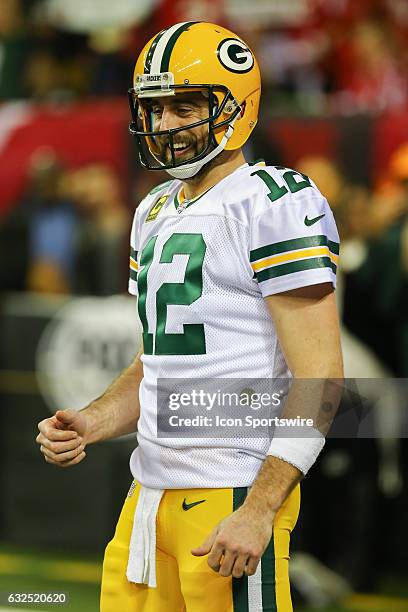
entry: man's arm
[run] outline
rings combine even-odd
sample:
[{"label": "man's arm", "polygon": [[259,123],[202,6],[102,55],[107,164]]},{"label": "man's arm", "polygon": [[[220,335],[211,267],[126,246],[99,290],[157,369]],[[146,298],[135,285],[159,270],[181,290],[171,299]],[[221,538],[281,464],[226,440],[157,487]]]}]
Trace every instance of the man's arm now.
[{"label": "man's arm", "polygon": [[[343,369],[338,318],[333,289],[329,282],[266,297],[266,301],[286,360],[295,380],[285,405],[284,416],[298,415],[302,403],[302,415],[310,409],[312,414],[316,413],[316,408],[312,403],[316,395],[313,389],[308,398],[300,394],[295,379],[342,379]],[[260,559],[271,537],[274,516],[303,475],[297,467],[275,456],[267,456],[244,504],[216,527],[203,544],[191,553],[200,556],[210,553],[207,560],[210,567],[224,576],[230,575],[237,577],[254,574]],[[311,388],[316,384],[311,381]]]},{"label": "man's arm", "polygon": [[71,410],[57,411],[55,415],[40,422],[38,426],[40,432],[36,439],[47,462],[63,467],[67,467],[77,464],[86,456],[85,449],[86,445],[135,432],[140,414],[139,395],[139,388],[143,375],[143,366],[140,358],[144,350],[141,349],[134,361],[112,384],[102,396],[94,401],[84,409],[78,412]]},{"label": "man's arm", "polygon": [[[275,326],[281,347],[290,370],[295,380],[286,400],[283,416],[289,418],[299,416],[314,419],[316,430],[319,423],[320,401],[325,379],[343,379],[343,366],[338,318],[334,292],[330,283],[326,283],[294,290],[265,298]],[[246,506],[256,512],[270,510],[276,513],[294,487],[301,479],[303,475],[299,469],[277,457],[268,455],[246,499]],[[327,427],[330,423],[330,415],[320,428],[323,435],[327,432]],[[306,384],[306,379],[315,379]]]}]

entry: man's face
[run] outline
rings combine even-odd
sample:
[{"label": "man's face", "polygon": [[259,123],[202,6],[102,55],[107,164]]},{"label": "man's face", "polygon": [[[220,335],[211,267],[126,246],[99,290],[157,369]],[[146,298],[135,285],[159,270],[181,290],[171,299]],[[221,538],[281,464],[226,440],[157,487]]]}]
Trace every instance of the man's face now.
[{"label": "man's face", "polygon": [[[162,98],[152,98],[149,104],[152,120],[152,131],[162,131],[182,127],[208,118],[209,110],[208,100],[199,92],[190,92]],[[208,144],[208,123],[194,128],[181,131],[175,134],[173,139],[174,147],[175,162],[183,162],[200,154]],[[155,143],[158,147],[161,161],[169,165],[172,161],[170,146],[170,140],[168,136],[161,136],[155,138]]]}]

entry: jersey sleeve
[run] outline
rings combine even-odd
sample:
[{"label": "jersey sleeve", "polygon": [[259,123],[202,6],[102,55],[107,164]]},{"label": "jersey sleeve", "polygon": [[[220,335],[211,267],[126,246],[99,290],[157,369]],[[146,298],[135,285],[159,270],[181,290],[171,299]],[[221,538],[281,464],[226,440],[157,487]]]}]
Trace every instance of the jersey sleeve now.
[{"label": "jersey sleeve", "polygon": [[309,178],[307,187],[296,193],[287,193],[277,202],[268,200],[267,192],[263,195],[251,223],[250,250],[250,263],[263,297],[305,286],[329,282],[335,287],[336,283],[336,273],[339,255],[339,237],[333,214],[326,200]]},{"label": "jersey sleeve", "polygon": [[138,296],[137,284],[138,262],[138,249],[139,239],[138,216],[138,209],[136,209],[132,225],[130,240],[130,250],[129,277],[128,290],[130,294]]}]

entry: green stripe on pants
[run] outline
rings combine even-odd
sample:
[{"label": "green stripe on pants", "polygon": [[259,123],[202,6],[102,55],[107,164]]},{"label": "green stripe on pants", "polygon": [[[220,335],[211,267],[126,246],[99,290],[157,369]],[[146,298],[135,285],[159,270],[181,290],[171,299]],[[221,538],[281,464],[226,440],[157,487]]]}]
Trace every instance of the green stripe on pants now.
[{"label": "green stripe on pants", "polygon": [[[243,576],[240,578],[236,578],[232,577],[233,608],[234,612],[249,612],[248,595],[248,576]],[[247,487],[233,488],[233,511],[237,510],[243,503],[247,495]]]},{"label": "green stripe on pants", "polygon": [[274,537],[273,532],[271,539],[261,559],[262,601],[262,608],[263,612],[277,612],[276,595],[275,566]]}]

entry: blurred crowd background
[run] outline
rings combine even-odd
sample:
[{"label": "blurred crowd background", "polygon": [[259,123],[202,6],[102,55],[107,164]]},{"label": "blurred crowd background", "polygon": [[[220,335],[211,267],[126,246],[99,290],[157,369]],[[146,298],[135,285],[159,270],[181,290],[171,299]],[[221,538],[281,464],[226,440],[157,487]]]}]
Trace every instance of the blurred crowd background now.
[{"label": "blurred crowd background", "polygon": [[[34,442],[34,423],[48,414],[39,389],[26,376],[36,369],[37,324],[21,324],[16,312],[29,316],[41,310],[45,322],[59,306],[82,296],[105,297],[127,293],[129,232],[135,207],[153,186],[167,179],[167,175],[140,170],[134,146],[128,133],[127,89],[131,86],[134,62],[147,40],[161,29],[179,21],[202,20],[217,22],[239,33],[256,52],[264,81],[260,121],[246,150],[248,161],[263,157],[267,163],[287,165],[312,177],[332,206],[341,236],[338,301],[342,318],[346,376],[365,378],[408,377],[408,3],[404,0],[251,0],[0,0],[0,330],[0,387],[2,415],[0,481],[9,500],[0,511],[0,542],[54,545],[66,542],[57,528],[53,538],[35,523],[20,536],[26,510],[36,511],[14,488],[31,464],[34,482],[75,483],[71,476],[56,476],[41,464]],[[404,478],[408,465],[407,441],[399,439],[396,411],[384,405],[379,427],[383,440],[332,440],[304,488],[304,509],[295,546],[298,553],[298,589],[302,597],[318,607],[350,589],[376,590],[385,574],[407,575],[405,553],[408,543],[404,522],[408,501]],[[85,548],[98,551],[110,533],[119,507],[103,497],[106,520],[95,538],[81,536]],[[128,483],[127,446],[105,451]],[[107,491],[118,490],[118,481],[111,465]],[[87,473],[79,467],[77,472],[85,490]],[[24,430],[24,443],[14,445],[19,430]],[[79,536],[72,545],[82,547]],[[320,588],[312,579],[320,575]],[[103,450],[99,461],[106,467]]]},{"label": "blurred crowd background", "polygon": [[236,29],[254,50],[260,62],[264,88],[264,102],[273,102],[274,112],[291,110],[314,114],[328,111],[350,114],[357,112],[374,112],[402,108],[408,99],[407,80],[408,54],[406,40],[408,33],[408,8],[405,0],[297,0],[285,4],[276,0],[260,0],[250,3],[239,0],[150,0],[107,2],[48,0],[2,0],[0,16],[1,53],[0,60],[0,100],[27,99],[44,102],[65,102],[95,96],[122,95],[128,87],[136,50],[140,49],[150,37],[165,27],[181,21],[208,20]]}]

